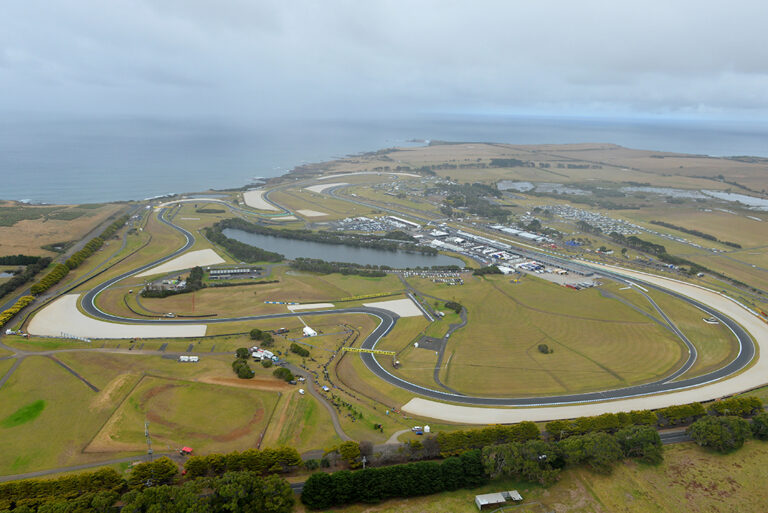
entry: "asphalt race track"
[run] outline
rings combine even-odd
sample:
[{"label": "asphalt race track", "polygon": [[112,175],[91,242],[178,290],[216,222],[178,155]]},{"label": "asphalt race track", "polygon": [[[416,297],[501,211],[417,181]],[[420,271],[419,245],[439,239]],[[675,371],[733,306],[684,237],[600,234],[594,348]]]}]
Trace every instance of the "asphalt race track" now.
[{"label": "asphalt race track", "polygon": [[[671,382],[676,377],[689,368],[697,356],[693,352],[687,362],[673,374],[655,382],[623,388],[604,391],[569,395],[521,398],[493,398],[462,395],[432,389],[413,384],[389,373],[371,353],[359,353],[366,367],[381,379],[393,385],[419,395],[432,399],[479,406],[535,406],[573,404],[630,398],[686,389],[723,379],[745,368],[754,358],[756,352],[754,340],[744,329],[729,317],[714,309],[682,294],[645,282],[634,279],[630,282],[621,275],[600,270],[601,274],[626,283],[641,283],[645,287],[663,292],[688,303],[714,317],[730,328],[738,340],[740,349],[736,358],[720,369],[697,377]],[[108,314],[95,307],[95,299],[99,293],[123,279],[156,266],[187,251],[194,243],[194,235],[164,218],[167,211],[164,207],[157,216],[162,222],[182,233],[186,239],[185,244],[169,255],[105,282],[83,295],[82,306],[87,314],[107,321],[136,324],[195,324],[287,318],[291,317],[336,314],[361,314],[374,315],[381,321],[377,327],[361,344],[361,348],[372,349],[393,328],[398,318],[396,314],[382,309],[367,307],[356,307],[343,309],[321,310],[204,320],[135,319]]]}]

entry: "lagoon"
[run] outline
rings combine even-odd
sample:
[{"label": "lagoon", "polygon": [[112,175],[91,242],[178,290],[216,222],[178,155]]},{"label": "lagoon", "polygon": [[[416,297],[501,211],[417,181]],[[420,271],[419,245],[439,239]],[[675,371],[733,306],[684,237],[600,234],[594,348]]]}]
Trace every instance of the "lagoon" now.
[{"label": "lagoon", "polygon": [[349,262],[364,265],[383,265],[395,268],[408,268],[455,265],[464,267],[463,261],[457,258],[441,254],[435,255],[427,255],[420,253],[410,253],[402,251],[389,251],[378,249],[352,247],[348,246],[290,239],[246,232],[241,230],[227,228],[222,231],[225,236],[256,247],[283,254],[290,259],[302,257],[319,259],[330,262]]}]

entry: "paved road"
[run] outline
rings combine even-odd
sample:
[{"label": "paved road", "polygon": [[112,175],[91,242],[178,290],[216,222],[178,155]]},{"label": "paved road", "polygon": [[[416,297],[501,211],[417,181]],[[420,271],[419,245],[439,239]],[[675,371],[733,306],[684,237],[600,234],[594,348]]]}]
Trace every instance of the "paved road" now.
[{"label": "paved road", "polygon": [[[755,354],[755,346],[753,340],[743,328],[724,314],[686,296],[643,281],[643,287],[657,290],[689,303],[717,319],[732,330],[741,345],[739,355],[731,362],[722,368],[698,377],[672,382],[668,376],[652,383],[598,392],[554,396],[519,398],[497,398],[468,396],[425,387],[411,383],[389,372],[373,354],[360,353],[364,364],[381,379],[393,385],[428,398],[465,404],[491,406],[530,406],[584,403],[614,399],[621,399],[672,391],[696,386],[726,377],[739,371],[751,362]],[[181,254],[194,245],[194,235],[165,218],[166,209],[162,209],[159,215],[161,221],[182,233],[186,239],[185,244],[168,256],[111,279],[88,292],[84,297],[82,306],[87,313],[95,317],[114,322],[142,324],[200,324],[202,320],[134,319],[109,314],[98,309],[95,304],[95,299],[101,291],[123,279],[157,265]],[[318,310],[309,312],[274,314],[205,320],[206,323],[217,323],[318,315],[356,313],[374,315],[380,319],[380,324],[361,344],[362,348],[375,349],[376,345],[394,326],[398,317],[389,311],[366,307],[356,307],[347,309]],[[601,274],[625,283],[630,283],[625,277],[601,270]],[[686,366],[693,363],[690,358]],[[403,214],[393,210],[397,214]]]}]

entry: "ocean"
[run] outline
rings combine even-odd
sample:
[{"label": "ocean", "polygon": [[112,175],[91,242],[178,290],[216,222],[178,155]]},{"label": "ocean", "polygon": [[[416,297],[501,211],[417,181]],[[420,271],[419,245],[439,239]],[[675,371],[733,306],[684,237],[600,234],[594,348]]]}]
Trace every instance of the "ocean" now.
[{"label": "ocean", "polygon": [[41,116],[1,116],[0,121],[0,198],[44,203],[88,203],[142,199],[165,194],[237,187],[247,184],[252,178],[278,176],[301,164],[322,161],[387,147],[419,144],[411,140],[433,140],[510,143],[515,144],[598,142],[613,143],[632,148],[723,156],[734,155],[768,156],[768,125],[691,121],[682,121],[534,118],[490,116],[436,116],[378,120],[319,120],[275,122],[248,125],[222,121],[200,120],[114,118],[94,119],[47,119]]}]

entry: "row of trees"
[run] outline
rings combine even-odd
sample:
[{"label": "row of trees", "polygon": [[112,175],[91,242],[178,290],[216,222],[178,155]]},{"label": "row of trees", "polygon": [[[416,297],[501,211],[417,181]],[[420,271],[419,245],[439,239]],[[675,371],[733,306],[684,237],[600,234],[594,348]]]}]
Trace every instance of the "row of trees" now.
[{"label": "row of trees", "polygon": [[35,295],[39,295],[61,281],[68,273],[72,269],[77,267],[103,245],[104,241],[112,237],[120,227],[121,227],[128,221],[128,216],[122,216],[111,224],[98,236],[88,242],[84,248],[74,254],[67,260],[65,264],[58,264],[40,280],[31,287],[31,292]]},{"label": "row of trees", "polygon": [[366,277],[383,277],[387,274],[380,270],[378,266],[361,266],[357,264],[337,262],[327,262],[320,259],[316,259],[299,257],[293,260],[290,264],[291,268],[302,271],[315,272],[323,274],[339,273],[345,275],[356,275]]},{"label": "row of trees", "polygon": [[[325,231],[315,231],[303,229],[278,229],[260,224],[249,222],[239,218],[231,218],[217,222],[213,227],[218,230],[229,228],[257,234],[290,239],[356,247],[362,247],[393,251],[400,250],[430,254],[437,254],[437,250],[433,247],[417,245],[412,239],[408,240],[396,232],[384,235],[333,232]],[[394,237],[389,235],[394,233]]]},{"label": "row of trees", "polygon": [[151,288],[145,287],[141,293],[142,297],[155,298],[162,298],[180,294],[194,292],[207,286],[202,282],[204,274],[202,267],[197,266],[192,268],[186,280],[184,287],[179,289]]},{"label": "row of trees", "polygon": [[212,242],[217,244],[227,250],[236,260],[247,262],[279,262],[283,260],[284,256],[278,253],[272,252],[253,246],[246,244],[231,238],[227,237],[222,233],[221,228],[218,223],[210,227],[206,227],[204,231],[206,238]]},{"label": "row of trees", "polygon": [[296,343],[292,343],[290,346],[290,351],[300,356],[304,357],[308,357],[310,353],[309,350],[303,347]]},{"label": "row of trees", "polygon": [[477,276],[481,276],[489,274],[502,274],[501,270],[495,265],[492,265],[484,267],[478,268],[473,271],[473,275]]},{"label": "row of trees", "polygon": [[[7,282],[0,284],[0,298],[6,295],[30,281],[38,273],[49,266],[52,260],[50,257],[26,257],[29,258],[37,258],[36,261],[26,265],[26,269],[10,278]],[[17,264],[8,264],[12,266]],[[21,257],[25,255],[17,255]]]},{"label": "row of trees", "polygon": [[562,439],[572,436],[596,432],[614,433],[623,428],[634,425],[656,426],[663,427],[689,424],[706,415],[714,416],[729,415],[745,417],[753,415],[763,410],[763,402],[756,396],[737,396],[709,403],[706,407],[702,404],[697,402],[666,407],[654,411],[648,410],[615,413],[607,413],[596,416],[581,417],[570,420],[558,420],[545,423],[545,429],[551,438]]},{"label": "row of trees", "polygon": [[525,421],[514,425],[495,425],[477,429],[452,431],[453,432],[439,432],[436,437],[441,457],[454,456],[473,449],[479,449],[483,447],[511,442],[520,442],[539,439],[541,435],[536,423]]},{"label": "row of trees", "polygon": [[714,236],[695,229],[691,229],[669,223],[663,221],[653,220],[649,223],[656,225],[661,226],[679,231],[712,241],[719,242],[728,246],[740,249],[742,246],[737,243],[726,241],[721,241]]},{"label": "row of trees", "polygon": [[6,310],[0,313],[0,327],[4,326],[11,318],[24,308],[34,301],[34,296],[22,296],[15,302],[13,306]]},{"label": "row of trees", "polygon": [[480,452],[476,450],[463,453],[461,456],[449,458],[441,462],[419,462],[353,471],[341,471],[329,474],[323,472],[312,474],[304,485],[301,501],[311,509],[322,509],[357,502],[375,503],[392,498],[401,498],[432,494],[444,491],[475,487],[487,482],[488,478],[485,472]]},{"label": "row of trees", "polygon": [[71,270],[76,268],[90,256],[101,248],[105,241],[109,239],[128,221],[129,217],[127,215],[119,218],[112,223],[98,236],[92,239],[80,250],[72,255],[66,262],[67,267]]},{"label": "row of trees", "polygon": [[240,471],[247,471],[262,475],[273,473],[282,473],[289,472],[302,464],[301,456],[295,448],[283,446],[278,448],[271,448],[260,450],[251,448],[241,452],[233,452],[225,454],[212,454],[205,456],[191,456],[185,463],[184,468],[188,476],[193,477],[218,476],[227,472]]},{"label": "row of trees", "polygon": [[652,426],[656,425],[658,418],[654,412],[649,410],[614,413],[607,413],[596,416],[587,416],[569,420],[558,420],[545,423],[545,429],[551,439],[563,439],[571,436],[597,432],[604,432],[613,433],[622,428],[634,425],[643,425]]},{"label": "row of trees", "polygon": [[686,430],[695,442],[701,446],[725,453],[741,448],[750,435],[760,440],[768,440],[768,413],[762,411],[753,416],[750,422],[736,415],[706,416],[696,421]]},{"label": "row of trees", "polygon": [[559,477],[561,470],[567,466],[587,465],[594,470],[601,473],[610,473],[614,463],[625,458],[634,458],[650,463],[659,463],[662,459],[662,445],[658,432],[650,426],[629,426],[613,434],[602,432],[596,432],[573,436],[560,441],[529,440],[485,447],[482,454],[486,472],[493,478],[504,476],[547,485],[554,483]]},{"label": "row of trees", "polygon": [[[24,511],[25,507],[29,511],[35,511],[41,505],[54,502],[68,502],[79,498],[84,502],[88,502],[100,493],[115,493],[125,489],[127,483],[114,469],[104,468],[93,472],[69,475],[55,479],[43,480],[30,480],[16,481],[0,484],[0,512],[7,510]],[[109,507],[113,503],[115,499],[111,500]]]},{"label": "row of trees", "polygon": [[58,264],[36,283],[32,285],[31,290],[32,294],[39,295],[62,280],[69,272],[69,267],[63,264]]},{"label": "row of trees", "polygon": [[[137,465],[126,482],[116,471],[109,469],[51,480],[34,480],[22,481],[0,486],[0,513],[105,513],[110,512],[137,513],[152,512],[175,513],[241,512],[290,513],[295,503],[295,497],[288,483],[277,475],[262,476],[255,472],[243,471],[226,472],[214,477],[200,477],[175,486],[179,468],[167,458],[160,458],[154,462]],[[118,501],[123,505],[118,509]]]},{"label": "row of trees", "polygon": [[39,256],[32,256],[20,254],[14,255],[0,256],[0,265],[28,265],[33,264],[44,258]]}]

